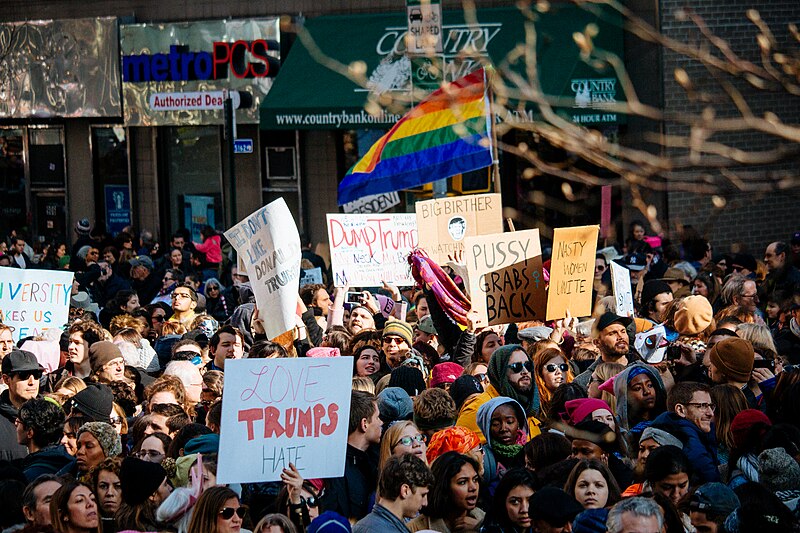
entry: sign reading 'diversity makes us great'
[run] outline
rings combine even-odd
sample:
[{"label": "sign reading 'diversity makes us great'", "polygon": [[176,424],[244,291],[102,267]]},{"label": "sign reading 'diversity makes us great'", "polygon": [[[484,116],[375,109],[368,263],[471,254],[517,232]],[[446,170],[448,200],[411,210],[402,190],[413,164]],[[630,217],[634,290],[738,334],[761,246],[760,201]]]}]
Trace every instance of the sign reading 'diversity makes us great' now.
[{"label": "sign reading 'diversity makes us great'", "polygon": [[353,361],[352,357],[302,358],[228,360],[225,365],[226,381],[223,395],[221,437],[217,480],[220,484],[279,481],[282,470],[293,463],[304,479],[340,477],[344,474]]},{"label": "sign reading 'diversity makes us great'", "polygon": [[469,237],[465,241],[465,256],[470,286],[470,298],[473,310],[477,311],[479,316],[477,327],[538,319],[543,320],[545,308],[545,284],[542,274],[542,264],[541,249],[538,229]]},{"label": "sign reading 'diversity makes us great'", "polygon": [[0,321],[15,328],[12,334],[15,343],[21,338],[39,335],[46,330],[53,328],[61,328],[67,323],[73,278],[73,272],[62,271],[3,268],[0,274]]},{"label": "sign reading 'diversity makes us great'", "polygon": [[416,216],[412,214],[327,214],[327,221],[333,279],[336,287],[355,286],[368,287],[381,286],[383,281],[403,286],[414,285],[408,261],[409,254],[419,243]]},{"label": "sign reading 'diversity makes us great'", "polygon": [[295,327],[295,317],[299,284],[301,253],[299,233],[291,213],[282,197],[250,215],[224,234],[235,249],[248,274],[256,300],[256,304],[264,321],[264,326],[267,337],[271,339]]}]

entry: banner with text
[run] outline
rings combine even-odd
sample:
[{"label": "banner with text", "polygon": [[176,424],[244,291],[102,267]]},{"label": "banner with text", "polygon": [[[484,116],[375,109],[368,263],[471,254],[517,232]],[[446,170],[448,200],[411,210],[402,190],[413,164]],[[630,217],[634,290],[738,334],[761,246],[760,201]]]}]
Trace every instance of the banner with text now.
[{"label": "banner with text", "polygon": [[541,249],[538,229],[469,237],[464,241],[472,307],[480,315],[476,327],[533,320],[543,320],[546,304],[545,283],[542,274],[542,264]]},{"label": "banner with text", "polygon": [[230,360],[225,364],[226,384],[223,394],[220,447],[217,481],[223,484],[280,481],[281,471],[293,462],[304,479],[340,477],[344,474],[353,362],[352,356],[330,358],[248,359]]},{"label": "banner with text", "polygon": [[390,192],[377,195],[369,195],[351,202],[346,203],[342,206],[344,213],[377,213],[384,212],[393,207],[400,204],[400,198],[398,192]]},{"label": "banner with text", "polygon": [[409,286],[414,284],[408,261],[409,254],[419,243],[416,218],[415,214],[327,214],[327,221],[334,286],[368,287],[381,286],[383,281],[403,286]]},{"label": "banner with text", "polygon": [[417,202],[415,206],[419,234],[420,246],[427,252],[428,256],[440,265],[446,264],[449,256],[464,250],[464,238],[469,237],[503,232],[501,194],[477,194],[465,196],[436,199]]},{"label": "banner with text", "polygon": [[263,319],[267,336],[270,340],[295,327],[295,317],[300,274],[301,252],[299,233],[291,213],[283,198],[279,198],[250,215],[235,226],[225,232],[225,236],[235,249],[240,259],[244,264],[254,292],[257,306]]},{"label": "banner with text", "polygon": [[68,323],[69,307],[74,273],[65,271],[36,270],[9,268],[2,268],[2,276],[0,276],[0,321],[14,328],[12,336],[15,343],[21,338],[36,336],[49,329],[56,328],[61,329]]},{"label": "banner with text", "polygon": [[565,318],[568,309],[572,317],[581,317],[590,315],[592,311],[592,294],[595,259],[599,226],[594,225],[554,229],[552,256],[547,303],[547,320]]},{"label": "banner with text", "polygon": [[611,260],[610,264],[613,293],[615,298],[616,310],[616,315],[634,317],[634,308],[630,275],[630,271],[623,266]]}]

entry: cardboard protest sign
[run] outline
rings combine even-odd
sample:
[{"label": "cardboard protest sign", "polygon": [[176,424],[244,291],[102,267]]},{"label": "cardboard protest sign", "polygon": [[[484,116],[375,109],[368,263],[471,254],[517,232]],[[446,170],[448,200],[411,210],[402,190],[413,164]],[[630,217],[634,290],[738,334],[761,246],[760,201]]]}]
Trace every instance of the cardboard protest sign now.
[{"label": "cardboard protest sign", "polygon": [[49,329],[56,328],[60,329],[68,323],[69,309],[73,277],[74,273],[65,271],[19,269],[13,268],[3,268],[0,277],[0,321],[14,328],[12,335],[15,344],[21,338],[36,336]]},{"label": "cardboard protest sign", "polygon": [[403,286],[413,285],[408,258],[411,251],[419,244],[416,219],[415,214],[327,214],[327,220],[333,278],[335,286],[359,286],[366,287],[381,286],[383,281]]},{"label": "cardboard protest sign", "polygon": [[301,251],[299,234],[291,213],[283,198],[279,198],[250,215],[224,234],[235,249],[248,274],[256,299],[256,304],[264,321],[266,336],[271,339],[295,327],[295,316],[300,273]]},{"label": "cardboard protest sign", "polygon": [[293,462],[304,479],[339,477],[343,475],[347,441],[353,361],[352,357],[328,358],[241,359],[228,361],[225,366],[226,380],[223,396],[217,480],[220,484],[280,481],[281,471]]},{"label": "cardboard protest sign", "polygon": [[322,284],[323,280],[322,271],[320,267],[314,267],[316,268],[306,269],[302,271],[302,275],[299,282],[299,285],[301,288],[307,285],[318,284]]},{"label": "cardboard protest sign", "polygon": [[553,247],[547,303],[547,320],[566,318],[566,312],[568,309],[573,317],[590,316],[592,309],[592,291],[596,250],[599,227],[594,225],[554,229]]},{"label": "cardboard protest sign", "polygon": [[616,307],[616,315],[634,317],[634,308],[631,283],[630,278],[630,271],[626,268],[613,261],[610,264],[612,284]]},{"label": "cardboard protest sign", "polygon": [[478,327],[537,319],[543,320],[545,309],[545,284],[542,274],[542,264],[541,249],[538,229],[469,237],[465,239],[465,259],[467,263],[472,309],[477,311],[479,315]]},{"label": "cardboard protest sign", "polygon": [[415,204],[417,223],[419,231],[420,247],[438,264],[443,265],[447,263],[448,257],[464,249],[464,238],[469,237],[503,232],[501,194],[478,194],[465,196],[445,198],[422,201]]}]

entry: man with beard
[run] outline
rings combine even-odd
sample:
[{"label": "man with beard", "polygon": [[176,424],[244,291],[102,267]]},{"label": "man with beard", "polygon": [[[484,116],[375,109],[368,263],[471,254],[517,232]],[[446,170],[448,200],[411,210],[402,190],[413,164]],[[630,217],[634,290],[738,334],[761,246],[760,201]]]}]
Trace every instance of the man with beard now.
[{"label": "man with beard", "polygon": [[487,442],[477,423],[477,414],[479,407],[491,399],[500,396],[508,397],[517,401],[523,408],[527,417],[531,437],[538,435],[540,422],[535,416],[539,408],[539,394],[533,379],[533,363],[527,354],[518,343],[499,347],[492,355],[488,367],[488,374],[489,382],[483,393],[470,398],[463,405],[456,425],[465,427],[475,432],[480,438],[482,443]]},{"label": "man with beard", "polygon": [[629,366],[641,359],[631,346],[630,339],[626,329],[632,322],[631,318],[619,316],[611,312],[607,312],[597,319],[594,329],[594,342],[601,354],[595,362],[591,364],[587,370],[577,376],[573,381],[587,390],[592,374],[600,363],[605,362],[617,363]]},{"label": "man with beard", "polygon": [[682,449],[694,467],[693,471],[700,483],[720,481],[720,475],[718,470],[717,447],[713,425],[715,406],[711,399],[709,387],[704,384],[693,382],[682,382],[676,384],[669,392],[667,400],[668,411],[658,416],[653,422],[653,426],[663,429],[676,436],[683,444]]}]

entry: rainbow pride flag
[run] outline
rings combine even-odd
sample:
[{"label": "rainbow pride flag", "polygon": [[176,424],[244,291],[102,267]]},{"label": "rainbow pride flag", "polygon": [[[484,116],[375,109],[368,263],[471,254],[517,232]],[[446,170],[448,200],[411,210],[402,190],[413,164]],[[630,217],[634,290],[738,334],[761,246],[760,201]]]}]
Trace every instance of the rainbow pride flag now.
[{"label": "rainbow pride flag", "polygon": [[490,166],[492,161],[490,109],[484,69],[480,69],[433,92],[398,121],[384,136],[379,139],[347,174],[338,187],[338,204],[342,205],[365,196],[411,188],[466,172]]}]

